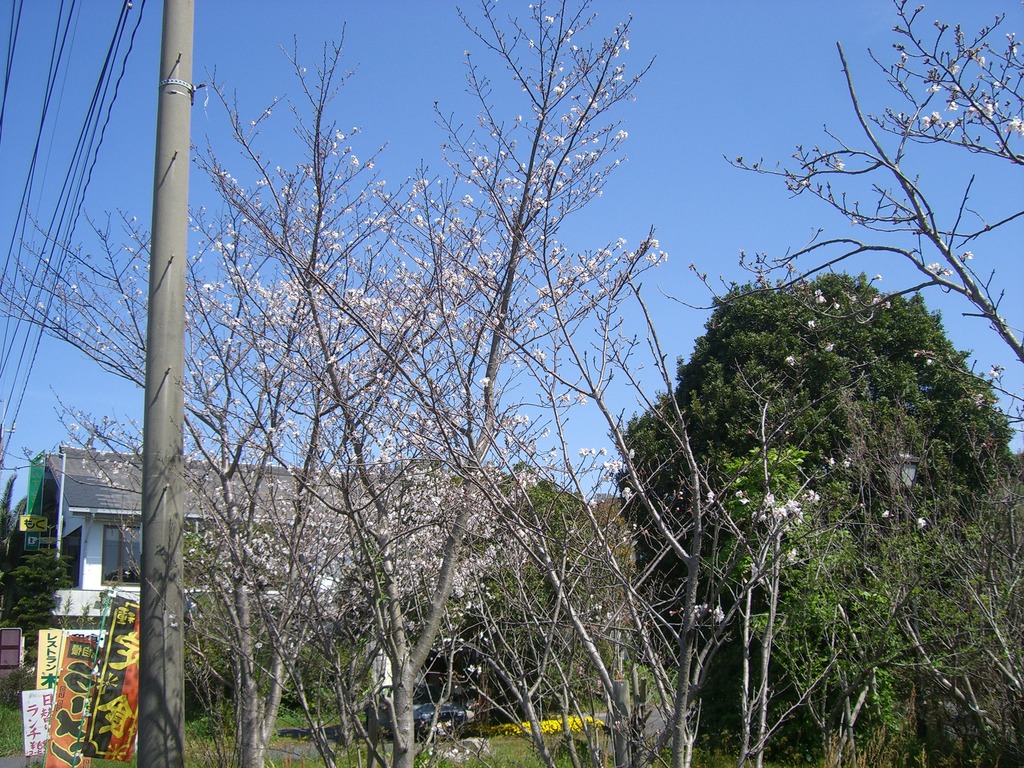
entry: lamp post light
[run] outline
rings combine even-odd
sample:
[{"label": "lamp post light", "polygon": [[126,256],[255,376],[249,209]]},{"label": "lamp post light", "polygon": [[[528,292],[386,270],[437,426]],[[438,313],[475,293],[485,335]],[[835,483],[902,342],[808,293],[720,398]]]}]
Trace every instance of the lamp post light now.
[{"label": "lamp post light", "polygon": [[920,461],[919,457],[903,452],[898,455],[899,479],[904,489],[909,491],[915,484]]},{"label": "lamp post light", "polygon": [[[903,515],[910,521],[914,520],[914,510],[913,489],[917,478],[920,462],[920,458],[907,452],[900,452],[895,458],[897,463],[893,474],[894,485],[898,485],[897,491],[902,498],[904,509]],[[918,527],[922,528],[926,523],[923,518],[917,518]]]}]

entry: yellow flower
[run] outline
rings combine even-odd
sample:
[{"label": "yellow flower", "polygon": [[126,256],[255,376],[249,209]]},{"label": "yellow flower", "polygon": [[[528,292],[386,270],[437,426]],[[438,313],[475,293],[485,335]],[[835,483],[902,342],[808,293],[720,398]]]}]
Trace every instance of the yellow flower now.
[{"label": "yellow flower", "polygon": [[[545,735],[557,735],[563,733],[563,726],[567,727],[571,733],[580,733],[587,729],[599,728],[601,722],[592,717],[581,718],[574,715],[564,719],[547,719],[540,722],[541,733]],[[501,736],[514,736],[527,734],[531,732],[531,725],[527,721],[519,724],[503,724],[491,726],[484,729],[486,735]]]}]

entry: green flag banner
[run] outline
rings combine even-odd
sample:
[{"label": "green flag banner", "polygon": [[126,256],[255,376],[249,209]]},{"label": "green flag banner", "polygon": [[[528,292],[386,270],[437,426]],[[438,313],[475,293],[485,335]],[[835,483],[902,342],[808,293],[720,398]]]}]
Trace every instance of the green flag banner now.
[{"label": "green flag banner", "polygon": [[28,482],[26,511],[28,515],[38,515],[42,514],[43,485],[45,465],[45,452],[41,452],[31,460]]}]

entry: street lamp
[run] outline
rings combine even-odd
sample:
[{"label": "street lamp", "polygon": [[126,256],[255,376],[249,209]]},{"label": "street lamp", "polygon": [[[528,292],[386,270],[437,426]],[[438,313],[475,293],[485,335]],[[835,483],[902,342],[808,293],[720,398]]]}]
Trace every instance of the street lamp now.
[{"label": "street lamp", "polygon": [[898,454],[899,468],[899,478],[904,489],[909,490],[913,487],[915,483],[920,462],[920,458],[905,452]]}]

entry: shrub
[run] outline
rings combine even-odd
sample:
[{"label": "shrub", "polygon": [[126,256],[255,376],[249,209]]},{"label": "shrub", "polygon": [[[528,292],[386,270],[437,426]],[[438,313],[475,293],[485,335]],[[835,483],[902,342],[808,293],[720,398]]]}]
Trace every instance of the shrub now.
[{"label": "shrub", "polygon": [[21,705],[21,693],[25,690],[35,689],[35,670],[29,666],[23,666],[0,677],[0,706],[11,707],[20,711]]}]

